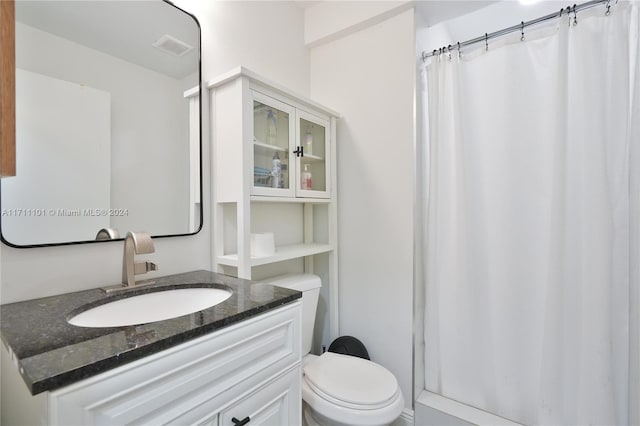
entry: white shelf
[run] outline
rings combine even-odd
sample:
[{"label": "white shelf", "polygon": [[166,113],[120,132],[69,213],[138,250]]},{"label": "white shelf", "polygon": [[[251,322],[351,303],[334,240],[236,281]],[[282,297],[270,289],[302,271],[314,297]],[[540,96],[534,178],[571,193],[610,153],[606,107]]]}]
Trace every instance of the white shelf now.
[{"label": "white shelf", "polygon": [[322,198],[312,198],[290,197],[266,196],[261,196],[253,195],[249,197],[251,202],[279,203],[288,203],[311,204],[327,204],[331,203],[332,199]]},{"label": "white shelf", "polygon": [[264,149],[274,151],[285,152],[289,149],[269,144],[260,141],[254,138],[254,146],[256,146]]},{"label": "white shelf", "polygon": [[[329,252],[333,250],[333,246],[329,244],[320,244],[313,243],[309,244],[296,244],[276,247],[276,253],[272,256],[256,258],[250,258],[250,266],[258,266],[312,255]],[[217,257],[218,263],[223,265],[238,267],[238,254],[230,254]]]},{"label": "white shelf", "polygon": [[304,160],[308,160],[307,162],[311,163],[312,162],[317,162],[324,161],[324,158],[311,154],[304,154],[304,156],[302,158],[303,162]]}]

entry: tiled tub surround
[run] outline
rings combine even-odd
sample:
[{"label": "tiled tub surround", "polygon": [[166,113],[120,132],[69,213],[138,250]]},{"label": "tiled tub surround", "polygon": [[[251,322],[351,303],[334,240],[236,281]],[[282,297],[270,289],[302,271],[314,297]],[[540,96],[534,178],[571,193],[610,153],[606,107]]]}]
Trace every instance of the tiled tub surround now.
[{"label": "tiled tub surround", "polygon": [[[4,305],[0,306],[0,327],[3,341],[32,395],[62,387],[179,344],[289,303],[301,297],[299,292],[206,271],[194,271],[155,279],[155,285],[107,295],[100,288]],[[233,294],[222,303],[207,309],[180,317],[141,325],[109,328],[87,328],[70,325],[67,320],[71,316],[78,313],[85,307],[89,308],[116,299],[157,291],[159,287],[166,289],[190,287],[215,287],[231,289]]]}]

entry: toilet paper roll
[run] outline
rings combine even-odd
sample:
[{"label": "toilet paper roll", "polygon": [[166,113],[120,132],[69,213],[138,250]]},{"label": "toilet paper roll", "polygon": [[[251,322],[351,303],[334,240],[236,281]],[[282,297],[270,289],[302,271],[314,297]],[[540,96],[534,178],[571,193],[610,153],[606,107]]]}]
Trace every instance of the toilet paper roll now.
[{"label": "toilet paper roll", "polygon": [[270,232],[265,233],[251,233],[251,242],[250,247],[251,257],[255,258],[272,256],[275,254],[275,250],[274,233]]}]

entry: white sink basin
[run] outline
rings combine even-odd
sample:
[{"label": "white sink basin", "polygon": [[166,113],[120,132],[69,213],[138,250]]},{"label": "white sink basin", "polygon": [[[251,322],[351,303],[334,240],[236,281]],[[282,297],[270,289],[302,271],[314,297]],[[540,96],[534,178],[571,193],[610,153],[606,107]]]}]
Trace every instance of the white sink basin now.
[{"label": "white sink basin", "polygon": [[232,292],[230,290],[215,288],[185,288],[160,291],[134,296],[103,304],[78,314],[67,320],[70,324],[82,327],[115,327],[141,324],[174,318],[203,310],[219,304],[231,296]]}]

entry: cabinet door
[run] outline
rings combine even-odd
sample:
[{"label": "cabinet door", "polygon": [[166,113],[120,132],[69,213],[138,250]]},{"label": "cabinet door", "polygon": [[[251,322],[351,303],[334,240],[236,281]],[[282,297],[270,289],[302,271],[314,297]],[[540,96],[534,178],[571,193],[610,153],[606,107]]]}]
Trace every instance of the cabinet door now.
[{"label": "cabinet door", "polygon": [[236,403],[221,413],[219,417],[219,426],[235,426],[239,425],[258,426],[276,426],[301,425],[301,367],[296,367],[273,381],[261,387],[255,391],[245,396]]},{"label": "cabinet door", "polygon": [[253,176],[252,195],[259,195],[289,197],[294,196],[294,188],[293,184],[295,172],[292,168],[292,152],[295,130],[295,109],[291,106],[256,91],[252,91],[253,115],[252,123],[253,137],[250,163],[253,170]]},{"label": "cabinet door", "polygon": [[312,198],[330,198],[330,162],[331,158],[329,121],[302,110],[296,110],[296,130],[298,149],[299,153],[296,158],[297,179],[296,186],[296,196]]}]

